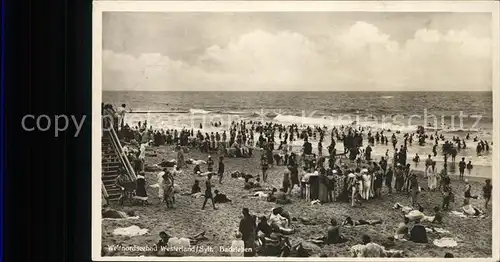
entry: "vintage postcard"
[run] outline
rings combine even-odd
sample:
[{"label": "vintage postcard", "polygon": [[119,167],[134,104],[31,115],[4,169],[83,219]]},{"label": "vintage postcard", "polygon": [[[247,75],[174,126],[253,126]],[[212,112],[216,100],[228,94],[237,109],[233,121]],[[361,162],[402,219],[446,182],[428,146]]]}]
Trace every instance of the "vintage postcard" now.
[{"label": "vintage postcard", "polygon": [[93,22],[93,259],[103,261],[184,261],[191,260],[278,261],[383,259],[416,261],[429,260],[440,261],[444,258],[498,260],[498,222],[499,120],[499,2],[382,2],[166,1],[95,1]]}]

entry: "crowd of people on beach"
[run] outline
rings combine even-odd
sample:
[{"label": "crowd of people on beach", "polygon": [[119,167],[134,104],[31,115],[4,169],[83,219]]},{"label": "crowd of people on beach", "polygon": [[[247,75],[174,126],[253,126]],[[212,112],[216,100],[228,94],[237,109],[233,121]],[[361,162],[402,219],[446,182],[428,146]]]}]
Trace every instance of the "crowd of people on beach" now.
[{"label": "crowd of people on beach", "polygon": [[[423,126],[413,133],[402,134],[398,131],[385,130],[373,131],[368,128],[355,125],[334,127],[285,124],[247,120],[232,122],[228,128],[219,132],[203,132],[202,123],[198,129],[155,129],[145,121],[139,122],[137,126],[130,126],[124,121],[126,105],[122,105],[117,111],[110,105],[103,105],[103,114],[112,114],[117,133],[124,146],[123,151],[132,165],[137,177],[135,193],[144,204],[148,204],[144,178],[148,168],[145,164],[148,148],[166,145],[174,147],[177,154],[176,160],[164,160],[157,165],[162,169],[157,176],[160,199],[171,209],[175,206],[176,178],[188,174],[201,179],[195,179],[188,195],[203,197],[202,210],[211,199],[212,208],[217,209],[216,204],[231,202],[230,198],[217,190],[213,192],[212,178],[217,177],[220,184],[226,179],[239,178],[243,180],[242,187],[249,192],[249,196],[264,199],[279,205],[270,216],[255,217],[247,208],[243,208],[243,216],[238,231],[245,248],[244,256],[256,256],[257,245],[272,249],[278,247],[280,256],[290,256],[291,252],[301,253],[305,247],[291,245],[287,236],[294,234],[289,213],[284,209],[295,201],[306,201],[312,204],[325,204],[335,202],[348,202],[354,208],[366,202],[382,198],[383,194],[408,194],[411,206],[395,205],[404,215],[404,220],[390,239],[427,243],[427,232],[420,222],[442,223],[442,211],[449,211],[457,193],[451,187],[450,169],[455,168],[457,153],[467,147],[466,141],[471,141],[470,133],[462,138],[454,136],[449,140],[437,131],[427,133]],[[464,178],[466,169],[469,177],[473,168],[472,162],[464,157],[458,162],[459,180],[464,180],[465,185],[463,193],[464,201],[461,207],[463,214],[473,217],[483,216],[485,212],[471,204],[471,199],[484,199],[484,210],[489,208],[492,190],[491,179],[485,179],[481,196],[472,194],[472,185]],[[383,222],[378,220],[352,220],[350,217],[341,223],[332,217],[327,235],[311,241],[317,244],[337,244],[345,240],[340,232],[340,226],[373,225]],[[234,172],[227,178],[224,159],[230,157],[252,157],[260,151],[260,174],[246,174],[242,172]],[[433,142],[433,149],[424,161],[424,176],[427,182],[423,187],[419,181],[419,175],[408,162],[408,147],[418,140],[418,147]],[[364,235],[360,244],[352,247],[353,256],[374,257],[402,255],[394,250],[389,250],[371,241],[369,236]],[[418,197],[423,191],[440,193],[442,200],[440,206],[426,208],[432,210],[432,215],[425,215]],[[269,170],[277,167],[283,169],[282,184],[267,187]],[[476,154],[485,154],[489,152],[490,143],[476,137],[472,140],[477,143]],[[392,144],[393,154],[388,148],[384,156],[377,160],[372,149],[380,144],[385,145]],[[184,154],[190,150],[198,150],[209,155],[205,160],[186,159]],[[443,166],[439,171],[436,160],[440,144],[443,157]],[[420,165],[420,157],[417,153],[412,159],[416,168]],[[123,188],[125,175],[118,177],[117,184]],[[343,143],[343,150],[336,151],[338,142]],[[323,144],[328,137],[330,142],[325,151]],[[210,123],[214,127],[221,127],[221,123]],[[205,191],[200,186],[200,180],[204,181]],[[194,165],[192,173],[188,168],[188,164]],[[218,155],[215,161],[210,155]],[[409,222],[415,223],[410,230]],[[202,170],[201,166],[206,166],[206,171]]]}]

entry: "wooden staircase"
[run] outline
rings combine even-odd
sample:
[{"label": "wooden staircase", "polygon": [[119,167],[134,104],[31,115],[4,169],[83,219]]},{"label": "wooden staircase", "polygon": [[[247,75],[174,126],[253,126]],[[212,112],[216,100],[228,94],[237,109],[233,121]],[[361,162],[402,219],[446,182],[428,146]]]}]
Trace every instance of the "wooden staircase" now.
[{"label": "wooden staircase", "polygon": [[116,200],[120,197],[121,193],[119,187],[115,185],[115,181],[119,174],[119,171],[122,166],[120,159],[114,148],[110,137],[109,132],[104,132],[102,139],[102,182],[105,188],[108,195],[108,200],[112,201]]},{"label": "wooden staircase", "polygon": [[106,196],[108,201],[118,200],[121,195],[121,191],[120,187],[116,186],[116,180],[122,171],[127,177],[129,181],[135,182],[137,178],[130,162],[123,152],[123,148],[117,134],[112,126],[107,130],[103,130],[103,134],[101,140],[101,146],[102,158],[101,162],[102,172],[102,190],[103,196]]}]

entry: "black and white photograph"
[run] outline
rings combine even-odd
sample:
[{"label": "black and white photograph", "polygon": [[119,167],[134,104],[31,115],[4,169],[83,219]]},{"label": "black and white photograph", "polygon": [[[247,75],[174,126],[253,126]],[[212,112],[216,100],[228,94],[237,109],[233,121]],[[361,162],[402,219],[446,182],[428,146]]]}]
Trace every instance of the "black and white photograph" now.
[{"label": "black and white photograph", "polygon": [[381,258],[400,259],[485,258],[489,261],[498,256],[496,227],[493,223],[497,211],[498,137],[498,50],[499,2],[341,2],[140,2],[95,1],[94,6],[93,75],[93,260],[149,260],[162,261],[194,259],[241,260],[332,259]]}]

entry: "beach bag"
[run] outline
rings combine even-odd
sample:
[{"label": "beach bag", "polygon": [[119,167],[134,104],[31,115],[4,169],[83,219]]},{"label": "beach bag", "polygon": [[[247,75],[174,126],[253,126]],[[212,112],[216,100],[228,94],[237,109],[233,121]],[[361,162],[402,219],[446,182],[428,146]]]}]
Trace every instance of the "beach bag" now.
[{"label": "beach bag", "polygon": [[442,247],[456,247],[458,244],[456,240],[452,238],[444,237],[446,238],[436,239],[433,242],[433,243],[435,246]]}]

